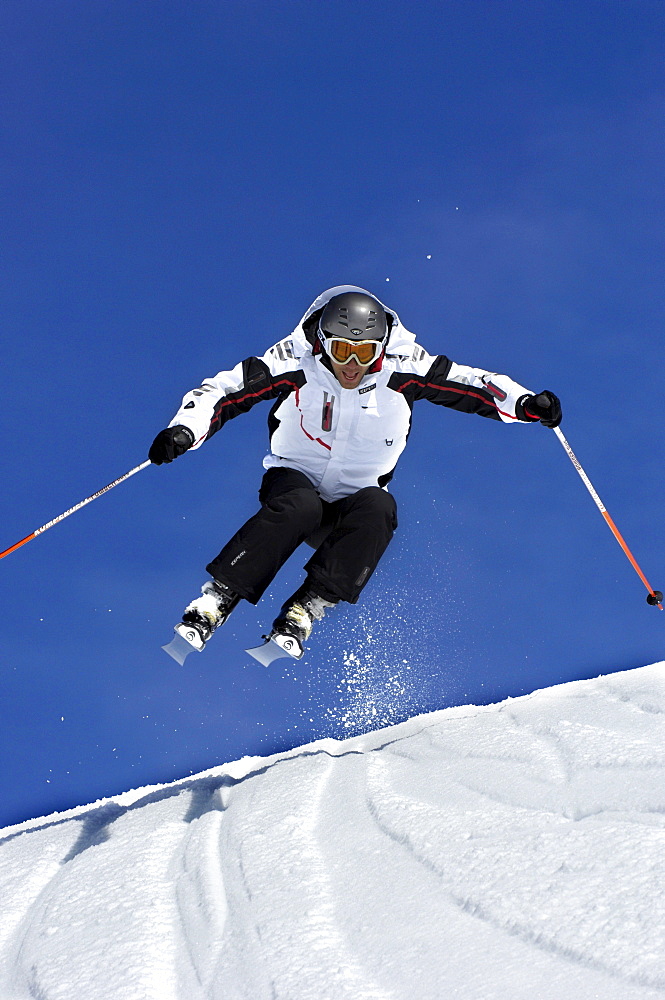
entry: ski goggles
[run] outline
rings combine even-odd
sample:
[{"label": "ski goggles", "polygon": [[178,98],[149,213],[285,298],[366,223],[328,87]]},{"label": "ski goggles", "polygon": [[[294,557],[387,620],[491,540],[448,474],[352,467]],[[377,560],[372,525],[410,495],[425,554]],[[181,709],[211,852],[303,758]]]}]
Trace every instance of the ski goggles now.
[{"label": "ski goggles", "polygon": [[325,351],[334,361],[340,364],[345,364],[354,357],[361,367],[368,367],[379,358],[383,350],[383,342],[375,340],[353,341],[338,337],[327,337],[324,342]]}]

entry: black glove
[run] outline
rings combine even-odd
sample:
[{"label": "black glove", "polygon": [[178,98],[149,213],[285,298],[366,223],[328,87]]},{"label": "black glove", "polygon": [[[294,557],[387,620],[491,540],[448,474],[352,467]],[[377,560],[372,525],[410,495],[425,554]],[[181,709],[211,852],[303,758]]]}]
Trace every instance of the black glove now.
[{"label": "black glove", "polygon": [[549,428],[557,427],[561,423],[562,413],[560,401],[556,395],[549,391],[545,390],[537,395],[529,395],[522,397],[517,405],[521,405],[523,412],[527,419],[538,420],[545,426]]},{"label": "black glove", "polygon": [[160,431],[154,440],[149,450],[148,457],[153,464],[160,465],[164,463],[169,463],[187,451],[194,443],[194,437],[191,431],[183,425],[177,425]]}]

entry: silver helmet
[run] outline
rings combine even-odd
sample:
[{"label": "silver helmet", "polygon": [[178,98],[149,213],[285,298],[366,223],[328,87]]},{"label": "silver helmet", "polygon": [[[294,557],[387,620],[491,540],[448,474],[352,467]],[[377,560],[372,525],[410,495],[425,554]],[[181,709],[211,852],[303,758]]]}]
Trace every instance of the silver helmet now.
[{"label": "silver helmet", "polygon": [[383,342],[388,334],[388,324],[385,311],[380,302],[368,293],[351,291],[332,296],[324,308],[319,321],[319,335],[322,342],[332,337],[339,337],[353,341],[377,340]]}]

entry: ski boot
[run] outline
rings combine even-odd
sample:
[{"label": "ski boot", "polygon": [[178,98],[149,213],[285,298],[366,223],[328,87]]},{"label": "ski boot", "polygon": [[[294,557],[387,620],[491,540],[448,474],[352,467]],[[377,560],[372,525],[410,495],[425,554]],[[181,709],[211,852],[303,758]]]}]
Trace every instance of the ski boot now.
[{"label": "ski boot", "polygon": [[266,667],[275,659],[287,655],[300,660],[304,654],[304,643],[310,636],[314,622],[324,617],[325,611],[336,606],[337,601],[329,601],[317,594],[311,585],[305,584],[284,604],[274,622],[270,633],[261,646],[245,650]]},{"label": "ski boot", "polygon": [[224,624],[241,598],[228,587],[216,579],[205,583],[202,588],[202,596],[191,602],[185,610],[181,623],[175,626],[175,638],[162,648],[178,662],[182,665],[186,656],[193,650],[203,651],[206,643],[216,629]]}]

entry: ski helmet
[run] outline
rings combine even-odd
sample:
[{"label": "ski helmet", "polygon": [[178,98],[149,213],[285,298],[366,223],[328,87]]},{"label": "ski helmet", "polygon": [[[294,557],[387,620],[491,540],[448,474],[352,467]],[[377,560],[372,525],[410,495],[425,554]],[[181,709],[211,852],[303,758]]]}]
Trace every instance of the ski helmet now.
[{"label": "ski helmet", "polygon": [[380,302],[368,293],[352,291],[339,294],[332,297],[324,308],[319,321],[319,334],[322,344],[327,338],[338,337],[353,341],[373,340],[384,341],[388,332],[388,325],[385,311]]}]

